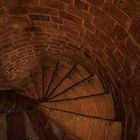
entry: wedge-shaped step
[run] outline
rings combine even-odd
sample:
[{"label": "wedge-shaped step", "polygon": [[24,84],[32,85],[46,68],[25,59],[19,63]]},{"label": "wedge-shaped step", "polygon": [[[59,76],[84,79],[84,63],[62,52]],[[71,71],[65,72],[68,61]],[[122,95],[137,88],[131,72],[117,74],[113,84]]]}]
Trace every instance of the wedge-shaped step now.
[{"label": "wedge-shaped step", "polygon": [[35,74],[31,76],[36,89],[40,99],[41,97],[42,99],[43,91],[43,87],[42,89],[43,83],[43,79],[42,75],[43,73],[43,69],[40,70],[36,72],[38,73],[35,73]]},{"label": "wedge-shaped step", "polygon": [[31,75],[27,78],[26,78],[22,86],[25,90],[26,88],[26,96],[28,96],[32,98],[37,99],[39,98],[39,96],[35,86],[31,77]]},{"label": "wedge-shaped step", "polygon": [[84,115],[90,116],[101,117],[99,118],[114,119],[115,117],[115,111],[113,102],[111,94],[106,94],[104,95],[100,95],[92,97],[76,99],[77,100],[68,100],[56,102],[50,102],[44,103],[41,105],[56,109],[61,110],[67,111]]},{"label": "wedge-shaped step", "polygon": [[59,124],[64,128],[68,130],[74,134],[78,137],[83,140],[120,140],[121,138],[121,134],[122,126],[121,122],[115,121],[110,121],[102,119],[92,118],[79,115],[77,115],[70,113],[57,110],[49,109],[42,107],[40,107],[43,112],[47,114],[45,115],[48,116],[53,120]]},{"label": "wedge-shaped step", "polygon": [[105,92],[101,82],[97,75],[95,73],[95,75],[85,81],[84,81],[78,85],[77,85],[70,89],[66,92],[63,92],[65,93],[58,95],[60,96],[54,96],[56,97],[49,100],[52,101],[63,100],[70,99],[81,98],[83,97],[101,94],[104,94]]},{"label": "wedge-shaped step", "polygon": [[44,87],[43,86],[44,89],[43,98],[45,99],[47,97],[48,93],[49,90],[53,80],[56,67],[57,63],[53,62],[55,63],[46,63],[48,64],[44,66],[44,75],[43,73],[44,77],[43,79]]},{"label": "wedge-shaped step", "polygon": [[[90,138],[88,139],[93,140],[104,140],[102,139],[111,140],[121,140],[121,134],[122,126],[121,122],[113,121],[108,122],[110,121],[98,120],[96,120],[94,119],[92,124],[90,134]],[[103,135],[100,134],[102,133]]]},{"label": "wedge-shaped step", "polygon": [[55,96],[56,95],[61,94],[59,93],[64,92],[69,88],[70,88],[76,84],[80,82],[89,77],[90,77],[90,75],[82,66],[78,65],[73,69],[73,72],[72,70],[70,74],[69,72],[69,74],[63,81],[59,86],[52,94],[49,98],[51,98]]},{"label": "wedge-shaped step", "polygon": [[44,72],[44,90],[43,97],[44,99],[47,95],[47,90],[49,86],[50,82],[52,78],[53,74],[54,71],[52,70],[47,70],[47,68],[43,68],[45,69]]},{"label": "wedge-shaped step", "polygon": [[50,86],[48,93],[48,95],[52,94],[55,90],[63,81],[66,77],[67,75],[68,77],[68,75],[71,71],[73,68],[73,66],[69,64],[63,62],[59,62],[56,69],[54,76],[54,78],[51,85]]}]

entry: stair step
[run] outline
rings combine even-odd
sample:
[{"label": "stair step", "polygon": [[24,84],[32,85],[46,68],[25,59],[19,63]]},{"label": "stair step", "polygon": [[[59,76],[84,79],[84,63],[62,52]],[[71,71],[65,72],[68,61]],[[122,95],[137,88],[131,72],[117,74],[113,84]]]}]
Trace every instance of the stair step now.
[{"label": "stair step", "polygon": [[73,70],[69,76],[67,77],[70,79],[75,83],[76,83],[87,77],[89,77],[91,74],[84,68],[80,65],[78,65],[74,68],[76,69],[73,69]]},{"label": "stair step", "polygon": [[57,63],[56,62],[54,63],[48,63],[48,64],[44,66],[44,97],[42,98],[46,98],[48,94],[49,90],[53,80],[55,71],[56,69]]},{"label": "stair step", "polygon": [[100,80],[96,74],[94,76],[87,80],[72,88],[63,94],[60,95],[55,97],[55,98],[49,100],[52,101],[61,100],[70,99],[79,98],[83,97],[88,96],[96,95],[105,93],[104,89]]},{"label": "stair step", "polygon": [[58,109],[71,112],[77,113],[89,116],[94,116],[104,118],[110,119],[114,119],[115,117],[115,110],[113,104],[113,102],[111,94],[104,94],[106,95],[101,95],[92,97],[82,98],[74,100],[70,100],[60,101],[52,102],[42,103],[42,105],[51,108]]},{"label": "stair step", "polygon": [[[41,103],[38,107],[45,115],[61,126],[66,130],[73,133],[77,138],[75,139],[88,140],[103,140],[101,139],[110,140],[120,140],[121,138],[122,123],[116,120],[114,103],[113,101],[112,94],[106,91],[103,84],[97,74],[90,74],[85,68],[80,65],[73,66],[68,64],[64,62],[49,62],[43,66],[42,69],[36,71],[27,81],[25,87],[27,87],[27,95],[30,91],[32,97],[36,98],[45,98],[44,103]],[[30,120],[35,127],[39,129],[39,125],[35,122],[42,119],[36,118],[36,115],[29,111],[27,114]],[[37,135],[43,139],[45,138],[44,133],[40,132],[40,130],[36,128],[37,134],[35,134],[37,139]]]},{"label": "stair step", "polygon": [[102,139],[109,140],[120,140],[121,136],[122,125],[121,122],[116,121],[112,121],[100,119],[94,118],[86,118],[82,116],[69,113],[65,112],[63,112],[56,110],[49,109],[42,107],[40,107],[43,112],[46,113],[46,117],[47,116],[56,122],[57,122],[63,126],[66,129],[73,133],[78,137],[79,137],[83,140],[104,140]]},{"label": "stair step", "polygon": [[60,85],[59,84],[72,68],[72,66],[68,64],[63,62],[59,62],[56,72],[54,76],[54,80],[53,80],[48,92],[48,94],[50,94],[54,91],[52,90],[56,90],[54,89],[56,88]]},{"label": "stair step", "polygon": [[78,83],[86,78],[90,76],[90,74],[82,67],[78,65],[74,70],[73,68],[73,70],[63,81],[59,86],[53,93],[50,97],[50,98],[64,91],[68,88],[76,84],[77,83]]},{"label": "stair step", "polygon": [[[46,96],[48,87],[49,87],[50,82],[52,78],[53,74],[54,71],[52,70],[45,70],[44,73],[44,98]],[[45,69],[46,69],[46,68],[45,67]]]},{"label": "stair step", "polygon": [[[93,123],[92,128],[91,126],[90,136],[89,140],[104,140],[102,139],[111,140],[120,140],[121,138],[121,134],[122,126],[121,122],[114,121],[114,123],[112,120],[112,122],[100,120],[96,121],[98,120],[94,120]],[[101,135],[102,134],[104,135]]]},{"label": "stair step", "polygon": [[36,74],[32,75],[32,79],[33,81],[39,96],[39,98],[42,98],[42,91],[43,93],[42,87],[42,83],[43,85],[42,80],[42,70],[41,70]]},{"label": "stair step", "polygon": [[27,78],[26,79],[24,82],[24,83],[22,87],[27,90],[26,91],[26,93],[27,91],[26,96],[30,96],[31,98],[38,99],[38,94],[32,79],[31,76],[31,75]]}]

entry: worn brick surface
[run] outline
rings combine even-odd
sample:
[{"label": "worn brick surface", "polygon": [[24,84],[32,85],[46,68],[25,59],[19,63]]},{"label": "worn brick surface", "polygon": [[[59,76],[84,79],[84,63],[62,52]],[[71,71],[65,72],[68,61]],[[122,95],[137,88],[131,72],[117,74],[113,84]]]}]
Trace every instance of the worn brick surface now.
[{"label": "worn brick surface", "polygon": [[[30,73],[35,69],[40,67],[40,65],[48,63],[49,60],[64,60],[73,64],[79,63],[86,67],[92,74],[95,71],[104,77],[102,81],[106,81],[106,85],[111,85],[112,82],[118,91],[115,91],[114,100],[118,97],[120,108],[124,107],[127,111],[125,116],[127,116],[126,123],[132,123],[129,125],[134,130],[130,132],[128,128],[124,128],[125,138],[123,139],[135,139],[139,131],[134,132],[137,128],[136,121],[134,115],[139,116],[135,113],[140,111],[137,92],[139,88],[139,81],[137,78],[139,75],[140,55],[140,31],[139,27],[140,22],[139,18],[140,8],[140,4],[138,0],[62,0],[28,0],[23,1],[17,0],[9,1],[1,0],[0,3],[0,81],[6,81],[21,86],[26,77],[29,77]],[[63,91],[63,87],[67,87],[71,85],[76,81],[82,77],[81,72],[77,71],[78,75],[74,73],[70,78],[62,87],[59,87],[59,91]],[[30,95],[34,98],[37,98],[30,79],[27,80]],[[53,71],[51,69],[46,76],[44,81],[50,81]],[[103,68],[111,80],[111,84],[100,71]],[[71,91],[73,98],[75,92],[81,91],[83,88]],[[48,84],[46,82],[45,90],[47,90]],[[110,139],[111,135],[107,138]],[[88,91],[84,91],[85,94]]]}]

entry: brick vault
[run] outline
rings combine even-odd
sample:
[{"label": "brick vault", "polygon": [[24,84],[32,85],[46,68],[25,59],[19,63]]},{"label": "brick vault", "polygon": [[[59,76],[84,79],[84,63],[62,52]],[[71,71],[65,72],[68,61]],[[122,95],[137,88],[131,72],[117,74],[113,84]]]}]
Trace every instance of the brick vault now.
[{"label": "brick vault", "polygon": [[0,140],[140,140],[140,0],[0,0]]}]

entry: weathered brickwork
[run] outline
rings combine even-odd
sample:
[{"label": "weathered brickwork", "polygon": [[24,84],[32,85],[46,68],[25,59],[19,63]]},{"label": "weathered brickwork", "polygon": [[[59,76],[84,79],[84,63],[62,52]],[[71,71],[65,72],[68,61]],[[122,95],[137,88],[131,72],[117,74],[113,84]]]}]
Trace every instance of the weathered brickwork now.
[{"label": "weathered brickwork", "polygon": [[[130,117],[134,114],[133,118],[138,118],[140,109],[139,106],[139,85],[140,80],[139,76],[140,64],[140,4],[139,0],[23,0],[25,1],[18,0],[8,1],[0,0],[0,81],[6,81],[17,84],[21,83],[25,77],[27,77],[32,70],[39,67],[50,59],[67,61],[81,63],[91,71],[93,70],[98,71],[102,66],[106,71],[106,72],[120,93],[123,98],[126,109],[135,110],[133,113],[133,111],[127,112]],[[130,129],[130,139],[136,139],[136,134]],[[134,122],[134,126],[131,128],[135,127],[135,122],[132,121],[132,126]]]}]

